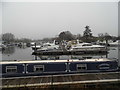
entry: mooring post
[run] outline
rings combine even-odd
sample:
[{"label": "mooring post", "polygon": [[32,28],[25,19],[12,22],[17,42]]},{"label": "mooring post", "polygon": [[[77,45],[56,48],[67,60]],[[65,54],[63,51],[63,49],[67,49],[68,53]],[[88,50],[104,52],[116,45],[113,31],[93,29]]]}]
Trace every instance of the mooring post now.
[{"label": "mooring post", "polygon": [[[34,52],[36,52],[37,51],[36,44],[35,42],[35,47]],[[35,60],[37,60],[37,56],[35,54]]]},{"label": "mooring post", "polygon": [[[108,50],[108,40],[106,38],[106,45],[105,45],[107,52]],[[108,53],[106,53],[106,58],[108,58]]]},{"label": "mooring post", "polygon": [[53,87],[53,75],[51,75],[51,84]]},{"label": "mooring post", "polygon": [[53,75],[51,75],[51,89],[54,90],[53,83]]}]

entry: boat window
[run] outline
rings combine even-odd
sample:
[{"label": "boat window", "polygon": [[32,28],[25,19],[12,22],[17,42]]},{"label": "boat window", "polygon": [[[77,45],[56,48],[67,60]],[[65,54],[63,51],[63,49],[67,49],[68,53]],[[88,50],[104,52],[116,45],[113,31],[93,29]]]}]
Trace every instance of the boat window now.
[{"label": "boat window", "polygon": [[17,71],[17,66],[6,66],[6,73],[16,73]]},{"label": "boat window", "polygon": [[78,72],[80,70],[86,70],[87,69],[87,65],[85,64],[77,64],[77,68]]},{"label": "boat window", "polygon": [[99,69],[109,69],[110,67],[110,65],[108,64],[101,64],[97,67],[99,67]]},{"label": "boat window", "polygon": [[84,44],[81,46],[93,46],[90,44]]},{"label": "boat window", "polygon": [[44,70],[44,65],[35,65],[34,68],[34,72],[43,72]]}]

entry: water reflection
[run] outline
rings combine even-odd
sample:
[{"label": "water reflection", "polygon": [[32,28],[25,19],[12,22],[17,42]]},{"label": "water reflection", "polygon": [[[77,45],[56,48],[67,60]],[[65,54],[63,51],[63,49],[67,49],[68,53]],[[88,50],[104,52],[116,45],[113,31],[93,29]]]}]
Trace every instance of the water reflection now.
[{"label": "water reflection", "polygon": [[32,54],[32,49],[27,47],[23,47],[11,46],[13,47],[8,47],[4,50],[0,52],[2,55],[2,59],[0,60],[33,60],[34,58],[34,56]]},{"label": "water reflection", "polygon": [[15,53],[16,51],[15,47],[16,48],[21,49],[26,49],[28,47],[19,46],[21,47],[9,46],[7,47],[3,50],[2,49],[2,54],[9,54],[10,55]]},{"label": "water reflection", "polygon": [[2,54],[10,54],[10,55],[15,53],[15,47],[6,47],[3,51],[2,49]]}]

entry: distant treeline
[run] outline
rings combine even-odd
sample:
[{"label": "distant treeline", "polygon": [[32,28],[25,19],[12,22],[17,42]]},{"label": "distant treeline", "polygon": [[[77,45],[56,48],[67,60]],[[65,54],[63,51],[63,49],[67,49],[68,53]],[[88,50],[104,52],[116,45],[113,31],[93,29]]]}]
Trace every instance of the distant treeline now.
[{"label": "distant treeline", "polygon": [[107,33],[99,33],[98,36],[93,36],[93,34],[89,26],[86,26],[82,36],[81,34],[74,35],[69,31],[64,31],[60,33],[59,34],[57,37],[47,38],[40,39],[34,40],[26,38],[20,38],[22,39],[15,38],[15,35],[11,33],[5,33],[1,35],[1,39],[7,43],[11,43],[14,42],[15,43],[20,42],[29,43],[33,41],[35,42],[36,41],[42,41],[46,42],[55,40],[59,42],[63,40],[70,41],[70,40],[74,40],[78,39],[82,41],[83,42],[96,42],[98,40],[102,41],[107,40],[114,40],[112,41],[120,40],[120,35],[119,37],[115,36],[112,36]]}]

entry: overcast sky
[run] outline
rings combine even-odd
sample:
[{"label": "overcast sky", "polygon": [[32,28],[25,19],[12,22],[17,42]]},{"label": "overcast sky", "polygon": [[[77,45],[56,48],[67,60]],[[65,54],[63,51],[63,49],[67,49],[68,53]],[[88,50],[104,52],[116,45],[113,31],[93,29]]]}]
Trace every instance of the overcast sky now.
[{"label": "overcast sky", "polygon": [[2,5],[2,32],[5,33],[9,32],[14,34],[17,38],[21,38],[25,37],[26,38],[36,39],[40,39],[48,37],[53,37],[57,36],[60,32],[65,31],[69,31],[73,34],[80,34],[82,35],[86,25],[89,25],[92,31],[93,35],[97,36],[100,33],[110,33],[108,34],[117,36],[118,34],[118,3],[116,2],[3,2]]}]

